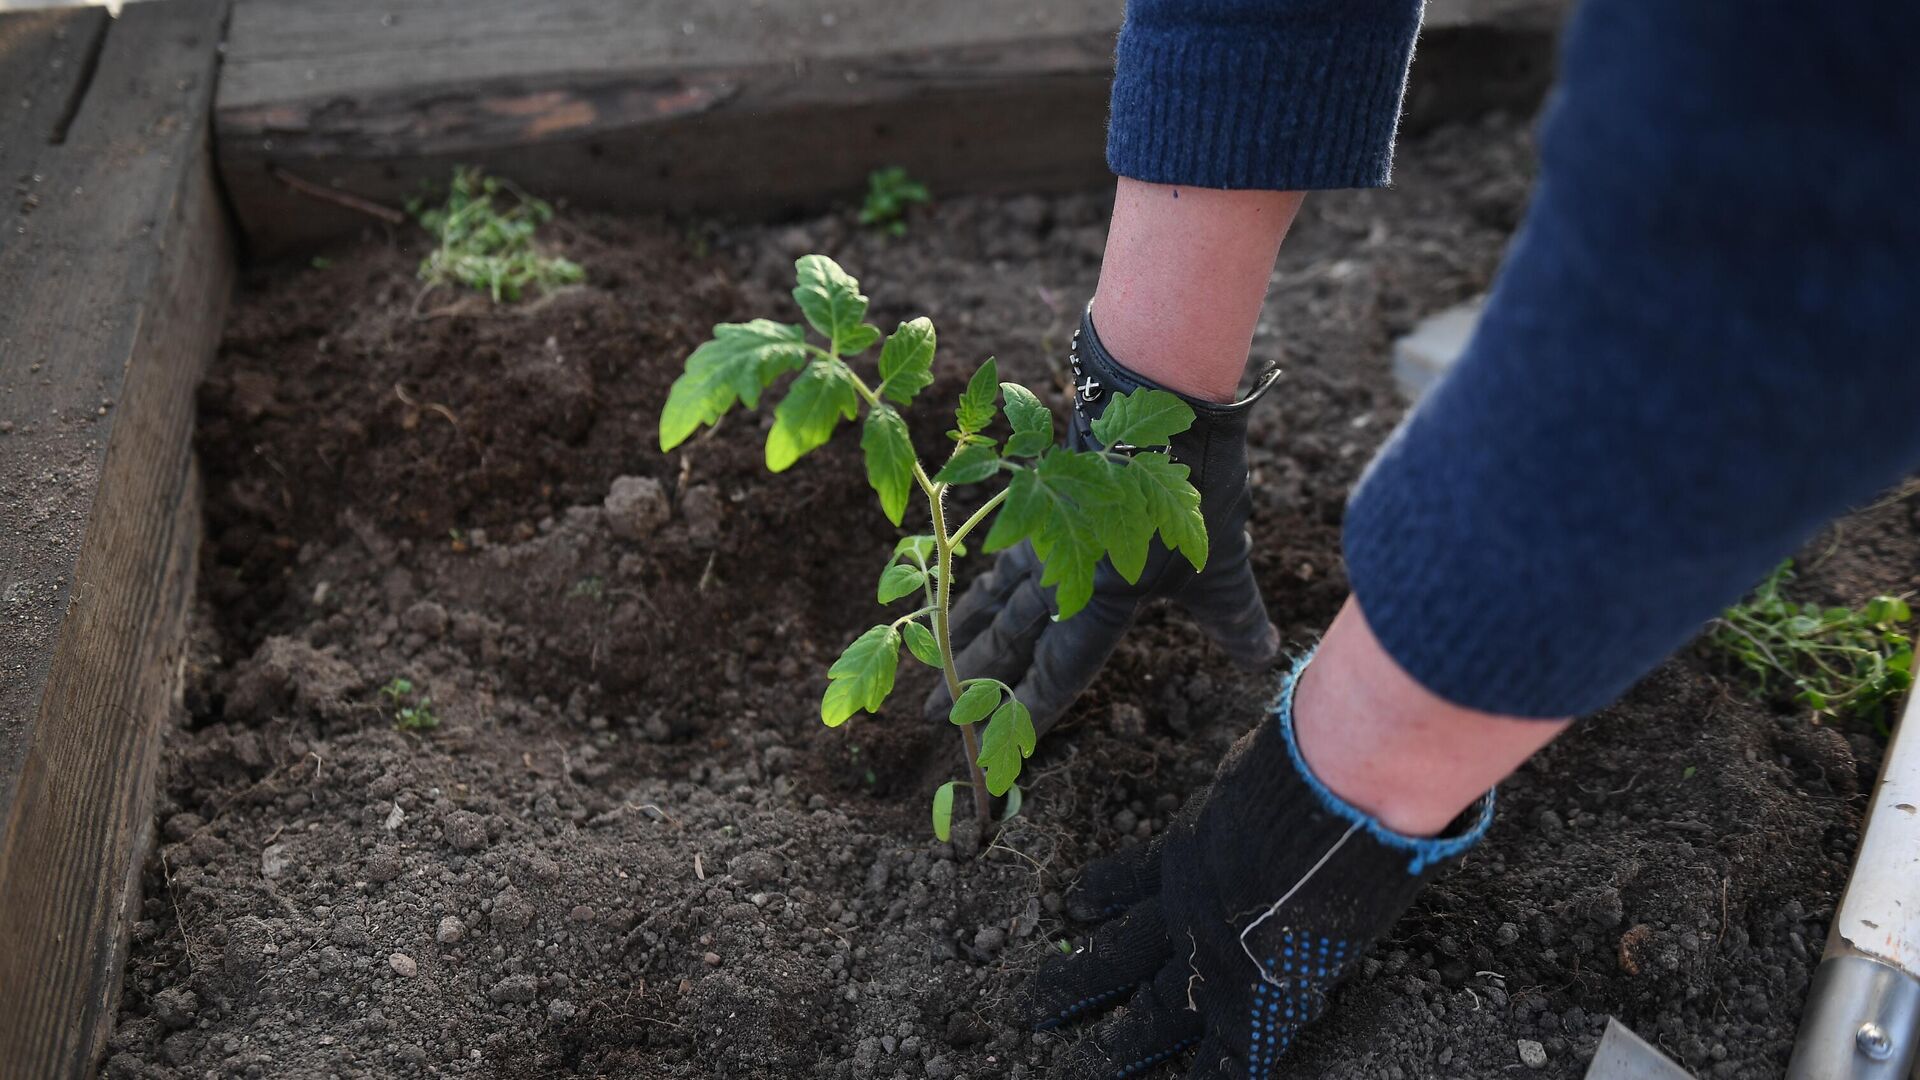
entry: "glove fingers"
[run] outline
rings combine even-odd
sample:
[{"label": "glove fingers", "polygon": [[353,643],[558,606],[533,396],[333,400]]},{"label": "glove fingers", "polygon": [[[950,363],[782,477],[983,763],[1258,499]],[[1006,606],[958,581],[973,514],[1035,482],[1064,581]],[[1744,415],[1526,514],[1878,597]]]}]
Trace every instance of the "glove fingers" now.
[{"label": "glove fingers", "polygon": [[[1197,1046],[1186,1080],[1240,1080],[1248,1075],[1236,1060],[1223,1041],[1209,1033]],[[1269,1074],[1263,1071],[1253,1074],[1263,1080]]]},{"label": "glove fingers", "polygon": [[978,635],[990,626],[1015,589],[1039,571],[1040,564],[1030,545],[1024,542],[998,555],[991,569],[975,579],[953,607],[949,622],[955,654],[965,650]]},{"label": "glove fingers", "polygon": [[1079,881],[1068,893],[1065,901],[1068,913],[1077,920],[1090,921],[1109,918],[1159,892],[1161,855],[1165,832],[1150,841],[1093,862],[1086,867]]},{"label": "glove fingers", "polygon": [[1200,1042],[1203,1034],[1202,1015],[1191,1006],[1186,990],[1191,973],[1183,957],[1177,955],[1161,969],[1152,982],[1139,990],[1124,1007],[1069,1049],[1056,1074],[1076,1080],[1123,1080],[1146,1072]]},{"label": "glove fingers", "polygon": [[1194,578],[1180,593],[1178,601],[1238,666],[1256,670],[1269,666],[1278,652],[1278,633],[1271,621],[1249,562],[1241,559],[1214,566]]},{"label": "glove fingers", "polygon": [[1150,978],[1167,963],[1171,955],[1159,902],[1151,898],[1097,929],[1085,948],[1069,956],[1054,956],[1044,962],[1030,984],[1027,1011],[1035,1030],[1050,1030],[1114,1005]]},{"label": "glove fingers", "polygon": [[1097,593],[1082,610],[1065,621],[1044,623],[1032,652],[1031,664],[1015,691],[1016,697],[1030,709],[1037,734],[1044,735],[1096,676],[1134,620],[1139,605],[1133,599]]}]

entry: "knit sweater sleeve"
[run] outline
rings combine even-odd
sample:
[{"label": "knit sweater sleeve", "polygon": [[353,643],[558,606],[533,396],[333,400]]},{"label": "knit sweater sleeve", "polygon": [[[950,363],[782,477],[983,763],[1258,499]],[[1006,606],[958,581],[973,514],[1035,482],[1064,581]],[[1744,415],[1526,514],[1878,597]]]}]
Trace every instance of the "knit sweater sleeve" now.
[{"label": "knit sweater sleeve", "polygon": [[1561,83],[1544,121],[1536,196],[1463,358],[1390,440],[1351,497],[1343,539],[1354,594],[1383,646],[1421,684],[1456,703],[1507,714],[1548,717],[1589,712],[1608,704],[1833,517],[1920,467],[1920,277],[1920,210],[1909,189],[1920,165],[1920,72],[1908,53],[1920,29],[1920,6],[1904,0],[1838,5],[1801,0],[1761,6],[1586,0],[1564,39]]},{"label": "knit sweater sleeve", "polygon": [[1150,182],[1239,189],[1302,190],[1382,186],[1387,182],[1402,92],[1421,11],[1421,0],[1130,0],[1117,48],[1108,139],[1108,163],[1117,175]]}]

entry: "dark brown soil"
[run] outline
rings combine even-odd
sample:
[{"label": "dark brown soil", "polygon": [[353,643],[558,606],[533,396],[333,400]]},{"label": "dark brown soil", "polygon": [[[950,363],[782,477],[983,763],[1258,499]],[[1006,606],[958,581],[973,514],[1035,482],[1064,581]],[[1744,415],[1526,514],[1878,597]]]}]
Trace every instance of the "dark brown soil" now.
[{"label": "dark brown soil", "polygon": [[[1030,766],[1026,812],[981,856],[930,839],[924,762],[954,749],[918,719],[916,675],[886,716],[827,731],[816,718],[825,665],[872,617],[871,580],[897,534],[880,517],[849,438],[775,478],[761,464],[762,415],[739,414],[670,457],[657,452],[654,418],[684,357],[716,321],[789,313],[791,259],[823,250],[863,278],[881,324],[924,312],[941,332],[943,398],[985,354],[1057,403],[1065,336],[1095,280],[1107,204],[1090,196],[943,201],[894,241],[858,231],[848,213],[775,228],[574,218],[557,243],[589,270],[588,285],[502,311],[416,285],[417,235],[367,239],[322,267],[268,267],[248,281],[201,406],[209,524],[186,715],[170,739],[120,1021],[104,1073],[112,1077],[1013,1077],[1042,1075],[1061,1043],[1024,1032],[1010,1004],[1040,956],[1083,929],[1064,923],[1059,898],[1085,859],[1152,835],[1262,709],[1271,680],[1237,673],[1172,612],[1148,617]],[[1420,902],[1291,1062],[1296,1076],[1501,1077],[1519,1069],[1516,1039],[1542,1041],[1551,1077],[1577,1077],[1611,1012],[1708,1077],[1777,1076],[1851,851],[1877,739],[1744,698],[1709,656],[1689,651],[1514,777],[1489,843]],[[1283,254],[1254,358],[1288,370],[1253,431],[1259,572],[1274,616],[1292,642],[1308,641],[1344,595],[1336,534],[1346,491],[1402,409],[1386,373],[1389,342],[1417,319],[1483,289],[1523,205],[1531,153],[1516,124],[1441,130],[1402,151],[1397,190],[1314,196]],[[1920,587],[1920,514],[1911,498],[1856,516],[1810,549],[1803,593],[1838,602]],[[601,502],[621,476],[658,481],[668,519],[643,539],[617,537]],[[431,696],[437,731],[400,734],[378,688],[403,675]],[[916,434],[931,449],[942,425],[931,416]]]}]

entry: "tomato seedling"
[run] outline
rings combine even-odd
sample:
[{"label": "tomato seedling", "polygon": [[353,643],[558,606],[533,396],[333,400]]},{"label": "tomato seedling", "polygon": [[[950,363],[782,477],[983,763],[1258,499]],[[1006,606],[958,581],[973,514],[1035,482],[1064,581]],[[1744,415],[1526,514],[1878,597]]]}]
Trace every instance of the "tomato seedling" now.
[{"label": "tomato seedling", "polygon": [[[797,260],[794,299],[824,346],[809,339],[806,326],[763,319],[721,325],[689,357],[662,410],[659,444],[668,451],[739,403],[756,408],[761,394],[786,374],[798,372],[777,408],[766,445],[766,465],[778,473],[830,439],[843,421],[861,421],[867,478],[888,520],[899,526],[916,487],[927,502],[931,532],[900,538],[880,576],[876,597],[882,606],[917,597],[917,607],[858,636],[829,669],[820,717],[835,728],[858,712],[878,713],[894,687],[901,648],[941,672],[953,701],[948,719],[960,730],[971,780],[946,783],[935,794],[932,817],[936,835],[948,839],[956,790],[969,785],[983,836],[992,826],[992,797],[1004,795],[1017,807],[1017,779],[1037,740],[1029,712],[1006,683],[994,678],[961,678],[949,637],[954,558],[991,514],[993,520],[980,547],[989,554],[1028,541],[1044,565],[1042,584],[1054,588],[1059,618],[1070,618],[1091,599],[1096,568],[1104,557],[1128,581],[1138,581],[1154,536],[1201,569],[1207,557],[1207,535],[1189,470],[1164,449],[1195,420],[1191,407],[1170,392],[1148,389],[1113,395],[1090,429],[1103,450],[1077,451],[1054,445],[1054,414],[1030,390],[999,379],[992,357],[978,367],[958,400],[946,459],[929,470],[913,447],[903,413],[933,381],[936,329],[925,316],[901,323],[890,336],[864,321],[870,300],[836,262],[817,253]],[[949,514],[945,498],[951,489],[1005,478],[1005,485],[962,521]],[[849,361],[880,344],[875,382],[856,371]]]}]

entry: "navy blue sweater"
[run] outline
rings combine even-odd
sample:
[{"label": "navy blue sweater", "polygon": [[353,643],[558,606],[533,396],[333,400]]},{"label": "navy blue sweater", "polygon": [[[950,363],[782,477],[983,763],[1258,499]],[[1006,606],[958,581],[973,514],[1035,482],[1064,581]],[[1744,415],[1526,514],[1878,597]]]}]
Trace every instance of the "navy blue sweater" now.
[{"label": "navy blue sweater", "polygon": [[[1910,0],[1752,3],[1586,0],[1565,32],[1560,81],[1542,119],[1539,183],[1467,352],[1381,451],[1350,499],[1343,542],[1354,593],[1385,648],[1423,685],[1460,705],[1542,718],[1588,712],[1608,704],[1833,517],[1920,467],[1920,115],[1920,4]],[[1108,155],[1116,173],[1155,182],[1284,190],[1384,184],[1418,0],[1131,0],[1119,47]]]}]

